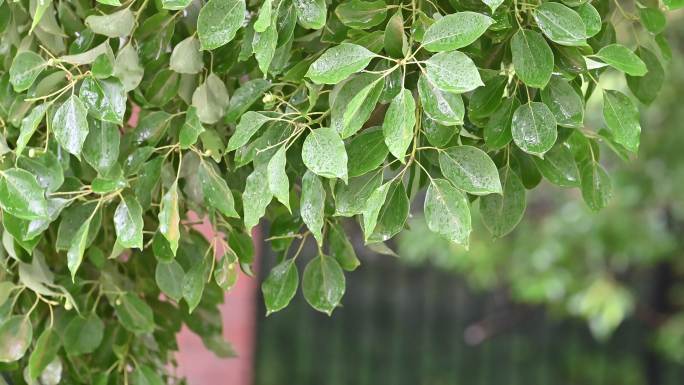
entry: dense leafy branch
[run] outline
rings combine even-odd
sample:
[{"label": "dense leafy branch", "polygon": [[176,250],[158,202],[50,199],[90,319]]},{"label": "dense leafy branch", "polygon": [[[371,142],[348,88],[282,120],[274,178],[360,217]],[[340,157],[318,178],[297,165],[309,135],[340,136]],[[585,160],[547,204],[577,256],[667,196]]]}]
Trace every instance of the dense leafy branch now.
[{"label": "dense leafy branch", "polygon": [[[493,0],[407,1],[242,0],[74,1],[0,1],[0,127],[2,131],[0,186],[3,230],[0,281],[0,362],[16,373],[16,383],[159,383],[176,347],[174,336],[184,322],[204,339],[206,346],[222,356],[232,353],[222,338],[217,306],[243,270],[250,275],[253,258],[251,231],[266,216],[271,222],[268,240],[281,257],[262,285],[268,314],[286,307],[297,291],[300,278],[296,262],[307,242],[319,249],[300,275],[303,295],[315,309],[329,314],[340,304],[345,288],[344,270],[353,271],[360,263],[347,236],[344,218],[357,219],[367,244],[375,250],[404,229],[413,199],[423,199],[428,229],[467,248],[471,227],[471,208],[478,205],[483,222],[495,238],[511,232],[524,215],[527,190],[544,179],[563,188],[579,188],[588,207],[601,210],[611,197],[611,179],[599,161],[604,147],[627,159],[638,151],[641,130],[637,105],[624,92],[606,87],[601,75],[625,74],[627,86],[641,103],[652,103],[663,83],[669,49],[662,33],[666,24],[665,9],[684,6],[680,0],[641,3],[604,0],[524,1]],[[584,125],[585,102],[601,90],[605,128],[595,130]],[[218,231],[207,240],[193,227],[206,219]]]}]

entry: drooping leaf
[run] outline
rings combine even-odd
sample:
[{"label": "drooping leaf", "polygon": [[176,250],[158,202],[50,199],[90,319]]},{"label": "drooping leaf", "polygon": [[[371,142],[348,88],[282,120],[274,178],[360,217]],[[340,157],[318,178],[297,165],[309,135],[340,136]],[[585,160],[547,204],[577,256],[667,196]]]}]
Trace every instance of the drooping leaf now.
[{"label": "drooping leaf", "polygon": [[322,254],[308,262],[304,272],[302,282],[302,287],[305,298],[310,305],[315,309],[331,316],[333,309],[339,305],[345,290],[345,278],[342,270],[336,260],[329,256]]},{"label": "drooping leaf", "polygon": [[582,98],[568,82],[560,77],[554,76],[541,93],[542,100],[551,111],[556,119],[558,125],[566,127],[579,128],[583,127],[584,121],[584,112],[585,106]]},{"label": "drooping leaf", "polygon": [[602,166],[597,161],[592,161],[586,163],[582,168],[580,172],[581,176],[581,190],[583,199],[589,208],[594,211],[600,210],[606,207],[612,196],[612,183],[610,177]]},{"label": "drooping leaf", "polygon": [[180,301],[183,296],[183,284],[185,273],[183,269],[178,262],[173,260],[169,261],[162,261],[158,262],[155,271],[155,280],[161,292],[168,297],[176,301]]},{"label": "drooping leaf", "polygon": [[383,132],[387,147],[392,154],[403,163],[405,163],[405,155],[408,148],[412,141],[416,122],[415,111],[416,107],[414,98],[409,90],[403,89],[393,100],[386,112],[383,124]]},{"label": "drooping leaf", "polygon": [[515,228],[522,218],[526,208],[525,188],[519,176],[509,167],[505,167],[499,170],[499,175],[503,188],[502,194],[491,194],[480,198],[479,203],[481,217],[485,226],[494,237],[499,238],[509,233]]},{"label": "drooping leaf", "polygon": [[89,114],[95,118],[107,122],[115,123],[119,125],[123,124],[123,120],[126,109],[126,93],[123,85],[117,78],[105,79],[96,79],[88,76],[81,85],[79,93],[79,97],[87,109]]},{"label": "drooping leaf", "polygon": [[224,216],[238,218],[239,216],[234,207],[234,199],[231,191],[227,184],[220,174],[216,167],[208,161],[201,161],[198,172],[199,179],[202,186],[203,194],[205,202],[211,207],[217,208]]},{"label": "drooping leaf", "polygon": [[267,116],[253,111],[249,111],[242,116],[241,119],[229,141],[226,149],[226,153],[233,151],[245,145],[251,138],[269,119]]},{"label": "drooping leaf", "polygon": [[545,39],[537,32],[529,30],[519,30],[513,37],[511,41],[511,47],[513,63],[516,74],[522,82],[531,87],[538,88],[544,88],[550,79],[554,66],[554,56],[552,51]]},{"label": "drooping leaf", "polygon": [[178,186],[177,187],[177,179],[166,192],[162,198],[158,215],[159,223],[159,231],[165,238],[168,242],[172,252],[175,255],[178,248],[178,244],[180,237],[180,230],[179,226],[180,222]]},{"label": "drooping leaf", "polygon": [[443,179],[433,179],[430,183],[427,189],[424,206],[425,217],[429,229],[443,236],[452,242],[468,246],[471,229],[471,217],[467,199],[464,194],[457,190],[447,181]]},{"label": "drooping leaf", "polygon": [[84,143],[89,132],[89,128],[87,118],[87,109],[85,105],[78,96],[72,95],[54,113],[51,126],[56,140],[65,150],[79,158]]},{"label": "drooping leaf", "polygon": [[317,241],[320,247],[323,242],[323,233],[325,200],[325,191],[322,183],[319,177],[312,172],[308,171],[304,175],[302,179],[302,190],[300,206],[300,214],[304,223]]},{"label": "drooping leaf", "polygon": [[113,124],[105,122],[96,122],[90,129],[82,148],[83,157],[87,163],[97,171],[101,175],[108,175],[117,163],[120,151],[120,134],[118,128]]},{"label": "drooping leaf", "polygon": [[448,126],[461,125],[464,121],[465,109],[461,95],[459,95],[440,90],[427,76],[421,76],[418,81],[418,91],[420,98],[422,107],[425,113],[432,119],[440,124]]},{"label": "drooping leaf", "polygon": [[204,66],[202,53],[200,49],[200,43],[194,36],[190,36],[177,44],[174,48],[170,59],[169,66],[173,71],[184,74],[195,74],[200,72]]},{"label": "drooping leaf", "polygon": [[49,364],[56,358],[58,353],[62,346],[62,342],[59,333],[53,328],[45,328],[44,330],[38,338],[35,346],[29,358],[28,365],[28,377],[36,380]]},{"label": "drooping leaf", "polygon": [[603,95],[603,115],[606,125],[613,136],[614,140],[632,152],[637,152],[639,147],[641,128],[639,120],[639,111],[632,101],[625,95],[618,91],[612,90],[604,90]]},{"label": "drooping leaf", "polygon": [[102,320],[95,314],[91,314],[84,317],[78,316],[74,317],[69,323],[64,331],[63,341],[65,350],[69,356],[76,356],[94,352],[100,345],[103,339],[105,326]]},{"label": "drooping leaf", "polygon": [[271,269],[271,270],[261,286],[264,298],[264,302],[267,310],[267,315],[281,310],[287,306],[296,293],[297,288],[299,284],[299,278],[297,269],[294,259],[287,259]]},{"label": "drooping leaf", "polygon": [[266,208],[271,201],[273,197],[269,187],[266,167],[257,167],[247,178],[244,191],[242,196],[244,212],[244,225],[249,232],[253,227],[257,225],[260,219],[265,213]]},{"label": "drooping leaf", "polygon": [[114,213],[113,217],[118,244],[123,247],[128,248],[134,248],[143,249],[143,212],[142,208],[135,197],[129,194],[123,194],[121,200]]},{"label": "drooping leaf", "polygon": [[290,204],[289,200],[290,190],[289,180],[286,171],[286,147],[284,146],[278,149],[269,162],[267,168],[268,174],[267,172],[269,188],[275,198],[290,210]]}]

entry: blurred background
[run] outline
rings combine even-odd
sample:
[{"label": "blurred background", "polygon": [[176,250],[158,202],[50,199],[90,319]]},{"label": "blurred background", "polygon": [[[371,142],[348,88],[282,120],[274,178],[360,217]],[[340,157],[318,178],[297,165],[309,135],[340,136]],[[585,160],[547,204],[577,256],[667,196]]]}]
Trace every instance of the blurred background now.
[{"label": "blurred background", "polygon": [[[388,244],[398,256],[377,255],[362,247],[360,236],[355,246],[363,265],[347,276],[347,290],[341,307],[330,318],[311,309],[299,293],[287,309],[266,318],[257,280],[241,277],[239,288],[229,294],[223,312],[226,335],[233,343],[238,358],[222,361],[214,359],[189,332],[181,335],[180,373],[188,375],[190,385],[221,383],[240,385],[401,384],[455,385],[460,384],[640,384],[659,385],[684,383],[684,96],[684,18],[677,14],[671,19],[667,37],[673,52],[663,89],[654,104],[642,109],[643,136],[638,160],[622,160],[605,152],[604,165],[612,172],[614,196],[608,208],[596,214],[586,209],[577,190],[565,190],[546,184],[528,193],[528,207],[522,223],[507,237],[493,241],[476,216],[470,251],[454,246],[428,231],[419,209],[414,211],[409,230]],[[601,128],[600,101],[591,99],[586,127]],[[265,243],[260,249],[261,271],[269,271],[276,258]],[[623,79],[606,77],[603,86],[615,89],[627,89]]]}]

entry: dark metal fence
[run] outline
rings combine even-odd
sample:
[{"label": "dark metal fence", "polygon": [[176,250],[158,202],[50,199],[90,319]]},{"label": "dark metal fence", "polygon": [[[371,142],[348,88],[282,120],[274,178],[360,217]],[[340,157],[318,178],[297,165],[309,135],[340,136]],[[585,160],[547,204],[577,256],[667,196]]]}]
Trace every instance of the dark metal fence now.
[{"label": "dark metal fence", "polygon": [[[506,295],[499,292],[479,293],[470,291],[456,275],[427,267],[410,267],[391,257],[367,255],[362,257],[363,265],[355,272],[347,275],[347,290],[342,307],[337,309],[330,318],[311,309],[299,293],[288,308],[265,319],[263,314],[259,316],[255,385],[529,385],[671,385],[684,383],[684,371],[682,367],[657,358],[658,377],[652,376],[653,354],[650,350],[649,331],[636,321],[627,322],[606,342],[598,342],[589,333],[585,323],[561,318],[543,309],[509,303]],[[273,257],[266,255],[263,261],[266,268],[272,266]]]}]

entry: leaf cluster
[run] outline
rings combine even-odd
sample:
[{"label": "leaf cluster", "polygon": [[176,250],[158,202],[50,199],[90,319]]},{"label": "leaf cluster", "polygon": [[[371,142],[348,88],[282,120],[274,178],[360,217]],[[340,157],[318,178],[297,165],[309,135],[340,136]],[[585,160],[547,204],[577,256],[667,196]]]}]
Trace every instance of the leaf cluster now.
[{"label": "leaf cluster", "polygon": [[[667,21],[664,11],[684,6],[681,1],[564,0],[560,2],[503,0],[396,1],[246,0],[0,0],[0,207],[2,211],[2,246],[0,283],[0,369],[14,370],[16,383],[168,383],[165,369],[177,347],[174,337],[183,324],[201,336],[207,347],[223,357],[232,353],[222,337],[218,306],[241,272],[250,274],[254,256],[251,233],[264,217],[272,221],[267,238],[280,258],[261,286],[268,314],[285,308],[301,285],[304,296],[314,309],[330,314],[341,302],[345,289],[345,273],[360,265],[346,231],[354,221],[361,227],[367,245],[377,251],[389,252],[385,242],[404,230],[412,202],[421,199],[429,229],[467,248],[472,227],[470,210],[478,206],[484,224],[496,238],[511,232],[525,213],[527,191],[544,179],[562,188],[577,188],[590,209],[602,209],[611,197],[611,179],[600,162],[604,147],[626,158],[638,151],[641,128],[636,101],[621,91],[603,87],[602,75],[623,74],[634,97],[644,105],[653,101],[662,85],[669,49],[663,34]],[[604,121],[600,127],[587,127],[583,121],[588,98],[601,92]],[[307,242],[319,250],[299,274],[297,261]],[[208,240],[195,229],[200,222],[209,222],[216,231]],[[614,28],[619,22],[628,24],[625,38]]]}]

